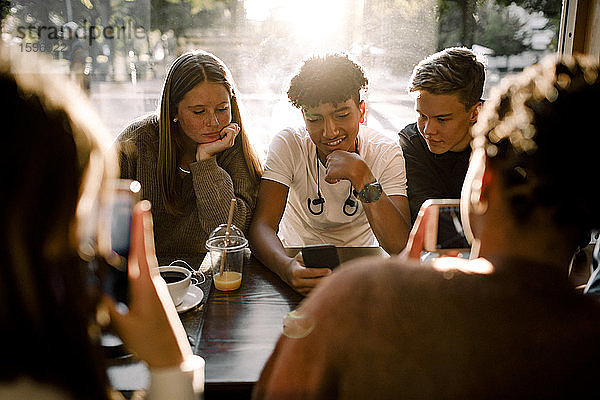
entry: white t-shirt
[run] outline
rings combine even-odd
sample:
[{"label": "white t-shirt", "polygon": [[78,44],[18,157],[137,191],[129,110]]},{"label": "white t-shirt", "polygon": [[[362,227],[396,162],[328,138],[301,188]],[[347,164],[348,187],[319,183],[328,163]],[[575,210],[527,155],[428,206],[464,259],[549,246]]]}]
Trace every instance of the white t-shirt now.
[{"label": "white t-shirt", "polygon": [[[307,130],[303,127],[299,129],[287,128],[277,134],[271,142],[262,178],[280,183],[289,188],[286,207],[279,228],[278,235],[284,246],[289,247],[328,243],[338,246],[358,247],[379,245],[371,229],[366,215],[359,200],[352,196],[358,205],[358,211],[352,216],[346,216],[343,211],[344,204],[352,189],[350,181],[344,180],[332,185],[325,181],[326,169],[319,161],[318,165],[319,171],[320,190],[325,201],[322,215],[313,215],[307,207],[308,197],[312,200],[318,198],[316,145],[311,139]],[[407,196],[405,163],[401,148],[398,143],[372,129],[361,126],[358,135],[358,152],[382,186],[383,190],[389,196],[398,195]],[[311,205],[314,211],[318,211],[321,207]]]}]

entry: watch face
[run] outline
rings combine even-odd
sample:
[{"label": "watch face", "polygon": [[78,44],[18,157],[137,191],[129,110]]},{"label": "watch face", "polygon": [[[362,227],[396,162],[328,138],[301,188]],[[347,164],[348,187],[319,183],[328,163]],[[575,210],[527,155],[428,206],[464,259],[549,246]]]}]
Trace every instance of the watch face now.
[{"label": "watch face", "polygon": [[370,184],[366,184],[363,189],[359,193],[362,200],[368,203],[377,201],[380,197],[382,193],[382,188],[379,182],[375,181],[375,182]]}]

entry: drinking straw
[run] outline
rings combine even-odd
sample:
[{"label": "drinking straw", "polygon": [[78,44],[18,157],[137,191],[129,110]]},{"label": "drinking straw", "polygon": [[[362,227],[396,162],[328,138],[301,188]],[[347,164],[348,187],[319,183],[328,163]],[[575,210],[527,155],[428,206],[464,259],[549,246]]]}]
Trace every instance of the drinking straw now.
[{"label": "drinking straw", "polygon": [[235,198],[232,198],[227,223],[225,237],[225,248],[221,259],[221,263],[220,267],[219,276],[222,276],[224,269],[225,261],[227,252],[227,248],[229,244],[230,228],[231,228],[233,216],[236,200]]}]

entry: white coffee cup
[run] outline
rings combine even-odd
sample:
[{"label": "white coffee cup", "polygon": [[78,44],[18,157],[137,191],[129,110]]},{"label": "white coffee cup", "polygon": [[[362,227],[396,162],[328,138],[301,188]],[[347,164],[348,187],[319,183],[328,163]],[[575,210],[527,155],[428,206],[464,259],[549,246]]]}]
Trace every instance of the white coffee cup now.
[{"label": "white coffee cup", "polygon": [[182,303],[191,283],[192,272],[188,269],[183,267],[171,265],[172,266],[160,266],[159,271],[161,276],[165,281],[174,304],[177,306]]}]

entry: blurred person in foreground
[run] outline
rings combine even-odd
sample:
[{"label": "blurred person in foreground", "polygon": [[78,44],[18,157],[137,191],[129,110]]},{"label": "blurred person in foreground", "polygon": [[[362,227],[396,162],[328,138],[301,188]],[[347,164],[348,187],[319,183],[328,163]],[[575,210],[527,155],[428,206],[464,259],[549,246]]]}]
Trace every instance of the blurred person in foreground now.
[{"label": "blurred person in foreground", "polygon": [[1,178],[7,189],[1,198],[2,261],[0,265],[0,340],[2,344],[2,360],[0,364],[0,399],[110,399],[119,393],[110,389],[103,354],[99,343],[101,327],[111,321],[128,349],[149,366],[151,379],[148,397],[154,399],[198,399],[203,389],[204,361],[193,354],[165,283],[158,273],[153,241],[150,204],[146,201],[137,204],[133,214],[129,268],[130,299],[128,311],[117,311],[116,303],[99,289],[102,283],[92,284],[97,278],[90,268],[90,261],[99,259],[101,252],[90,252],[87,237],[98,223],[98,213],[111,193],[111,180],[117,177],[117,157],[111,150],[109,136],[83,94],[70,82],[53,73],[21,73],[25,67],[48,72],[52,67],[41,60],[8,54],[8,49],[0,46],[0,87],[3,94],[1,111],[8,151],[2,157]]},{"label": "blurred person in foreground", "polygon": [[328,54],[307,58],[291,80],[287,94],[292,104],[301,111],[305,126],[284,129],[275,136],[271,142],[260,187],[257,209],[250,228],[250,243],[256,257],[299,293],[306,294],[332,271],[327,268],[306,268],[301,258],[290,258],[284,248],[320,244],[350,247],[381,247],[391,254],[398,254],[405,246],[410,228],[409,206],[406,191],[404,160],[400,146],[388,137],[361,124],[365,122],[366,104],[360,93],[367,87],[367,79],[361,66],[344,54]]},{"label": "blurred person in foreground", "polygon": [[[598,175],[596,157],[600,136],[591,131],[589,118],[595,114],[600,93],[599,63],[581,58],[549,59],[503,81],[485,105],[474,130],[473,154],[461,196],[465,227],[472,236],[474,259],[439,258],[424,266],[416,261],[422,249],[423,229],[428,213],[421,214],[411,233],[405,256],[357,260],[339,268],[308,297],[284,327],[284,332],[264,369],[255,390],[254,399],[315,399],[319,398],[364,399],[431,398],[471,399],[542,398],[589,398],[597,396],[595,367],[600,356],[600,304],[595,296],[578,293],[568,279],[569,263],[583,237],[600,226],[600,213],[593,183]],[[565,132],[581,135],[580,140],[565,139]]]},{"label": "blurred person in foreground", "polygon": [[[466,48],[452,47],[436,53],[422,60],[414,69],[410,79],[409,92],[414,95],[417,121],[406,126],[399,134],[399,140],[406,162],[407,182],[412,224],[416,219],[421,205],[428,199],[455,199],[459,198],[471,155],[471,129],[476,122],[481,105],[485,76],[485,68],[472,51]],[[442,220],[440,224],[440,236],[437,240],[447,247],[464,247],[464,243],[456,243],[457,235],[450,220]]]},{"label": "blurred person in foreground", "polygon": [[142,198],[152,202],[157,256],[162,266],[178,258],[199,265],[206,251],[205,243],[209,235],[218,225],[226,223],[232,198],[237,199],[232,223],[245,232],[252,217],[262,168],[242,122],[237,89],[230,72],[223,62],[211,53],[197,50],[182,54],[170,66],[164,83],[158,112],[132,122],[119,136],[121,177],[138,180],[142,186]]}]

